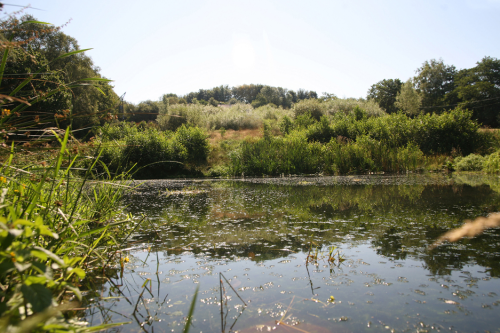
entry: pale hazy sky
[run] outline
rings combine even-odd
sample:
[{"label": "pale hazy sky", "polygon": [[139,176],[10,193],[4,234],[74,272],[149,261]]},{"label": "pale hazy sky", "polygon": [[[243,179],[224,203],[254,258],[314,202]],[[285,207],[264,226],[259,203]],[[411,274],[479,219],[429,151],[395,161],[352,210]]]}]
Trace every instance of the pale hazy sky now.
[{"label": "pale hazy sky", "polygon": [[[148,99],[157,100],[165,93],[185,94],[200,89],[209,89],[219,85],[264,84],[296,90],[300,88],[335,94],[340,97],[365,97],[371,85],[383,79],[397,78],[406,81],[425,60],[442,58],[446,64],[454,65],[459,69],[472,67],[485,56],[500,58],[500,0],[332,0],[328,1],[260,0],[166,0],[160,1],[96,0],[8,0],[8,4],[29,5],[42,10],[29,9],[25,12],[33,15],[39,20],[61,25],[71,19],[63,32],[77,39],[81,48],[94,48],[87,52],[104,76],[114,80],[115,92],[120,95],[126,92],[126,100],[135,103]],[[19,8],[6,6],[3,15]]]}]

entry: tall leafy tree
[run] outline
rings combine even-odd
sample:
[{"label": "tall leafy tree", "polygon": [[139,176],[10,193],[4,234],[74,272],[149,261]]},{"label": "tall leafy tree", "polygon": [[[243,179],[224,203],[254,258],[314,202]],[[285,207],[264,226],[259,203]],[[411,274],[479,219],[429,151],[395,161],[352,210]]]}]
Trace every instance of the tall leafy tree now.
[{"label": "tall leafy tree", "polygon": [[232,97],[232,92],[228,85],[221,85],[221,86],[213,88],[212,90],[213,92],[212,97],[216,100],[222,102],[228,102]]},{"label": "tall leafy tree", "polygon": [[416,70],[416,75],[413,79],[415,88],[422,98],[422,108],[427,112],[438,112],[448,108],[445,106],[457,101],[452,98],[453,94],[449,94],[454,90],[454,78],[457,72],[455,66],[444,64],[442,59],[438,60],[432,59],[432,60],[424,62],[422,66]]},{"label": "tall leafy tree", "polygon": [[398,109],[395,104],[396,100],[396,97],[401,90],[403,83],[400,79],[385,79],[372,85],[368,92],[367,99],[370,100],[374,100],[383,109],[388,113],[394,113],[398,111]]},{"label": "tall leafy tree", "polygon": [[422,98],[418,92],[414,89],[414,85],[413,81],[409,78],[402,86],[400,91],[396,97],[395,106],[400,110],[402,110],[409,115],[414,116],[419,114],[422,103]]},{"label": "tall leafy tree", "polygon": [[277,88],[269,86],[265,86],[261,89],[260,94],[266,99],[268,103],[270,103],[274,104],[278,106],[281,105],[281,98],[280,93]]},{"label": "tall leafy tree", "polygon": [[[78,43],[75,39],[61,32],[59,28],[49,25],[44,25],[36,23],[25,23],[37,20],[33,16],[25,15],[18,19],[12,16],[0,22],[0,27],[3,38],[7,38],[20,45],[25,54],[34,54],[38,65],[50,62],[50,67],[44,69],[49,73],[57,73],[58,77],[66,84],[87,78],[101,78],[98,67],[94,65],[91,59],[84,54],[80,53],[53,61],[57,58],[67,53],[80,50]],[[111,85],[107,82],[95,82],[87,86],[82,85],[69,91],[65,92],[69,98],[64,95],[59,95],[63,98],[55,98],[44,102],[38,107],[43,107],[43,112],[57,112],[61,109],[70,109],[73,116],[73,129],[101,124],[108,117],[108,113],[114,113],[119,98],[114,92]],[[15,58],[11,60],[5,68],[5,73],[12,73],[17,71]],[[33,71],[33,67],[25,67],[22,74],[27,74],[26,70]]]},{"label": "tall leafy tree", "polygon": [[485,125],[498,127],[500,123],[500,60],[492,57],[484,57],[475,67],[468,69],[461,70],[457,75],[455,92],[462,102],[464,107],[473,110],[474,116],[478,120]]},{"label": "tall leafy tree", "polygon": [[302,89],[298,89],[297,92],[297,98],[298,100],[302,100],[312,98],[316,98],[317,100],[318,96],[317,93],[314,91],[309,91]]},{"label": "tall leafy tree", "polygon": [[237,99],[239,101],[246,103],[250,103],[257,98],[257,96],[260,92],[261,90],[264,86],[260,84],[252,84],[248,85],[243,85],[237,86],[232,88],[232,93],[233,97]]}]

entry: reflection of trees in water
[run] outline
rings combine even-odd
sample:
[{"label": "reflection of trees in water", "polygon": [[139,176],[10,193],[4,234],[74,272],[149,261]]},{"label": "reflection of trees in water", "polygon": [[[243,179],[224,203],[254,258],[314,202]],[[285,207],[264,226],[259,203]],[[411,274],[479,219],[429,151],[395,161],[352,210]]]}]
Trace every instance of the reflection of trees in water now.
[{"label": "reflection of trees in water", "polygon": [[[459,269],[475,258],[478,264],[491,268],[490,273],[497,275],[497,256],[493,254],[498,245],[494,235],[485,235],[482,242],[474,240],[462,242],[466,250],[451,246],[445,246],[427,254],[426,247],[444,231],[460,225],[464,220],[488,212],[489,208],[498,206],[499,196],[487,186],[449,185],[360,185],[313,186],[256,184],[243,182],[227,181],[201,184],[187,183],[192,188],[202,189],[203,193],[166,196],[164,188],[158,188],[127,197],[127,202],[134,213],[145,213],[154,222],[160,233],[157,244],[165,254],[179,254],[187,250],[212,256],[216,258],[249,257],[253,260],[267,260],[287,256],[290,252],[307,251],[312,240],[320,247],[335,243],[349,243],[355,241],[365,241],[370,237],[377,254],[395,259],[404,259],[410,256],[424,261],[427,268],[434,274],[447,274],[450,270]],[[145,223],[142,230],[132,241],[150,243],[158,237]]]},{"label": "reflection of trees in water", "polygon": [[376,253],[390,258],[398,260],[403,260],[407,258],[408,252],[406,252],[403,243],[402,237],[399,236],[396,228],[388,228],[384,233],[384,234],[372,242],[376,249]]},{"label": "reflection of trees in water", "polygon": [[483,267],[490,275],[496,277],[500,276],[500,230],[488,230],[484,235],[471,239],[467,239],[455,244],[449,244],[443,245],[427,253],[423,257],[426,267],[431,273],[443,275],[448,274],[455,270],[461,270],[467,265],[476,264]]}]

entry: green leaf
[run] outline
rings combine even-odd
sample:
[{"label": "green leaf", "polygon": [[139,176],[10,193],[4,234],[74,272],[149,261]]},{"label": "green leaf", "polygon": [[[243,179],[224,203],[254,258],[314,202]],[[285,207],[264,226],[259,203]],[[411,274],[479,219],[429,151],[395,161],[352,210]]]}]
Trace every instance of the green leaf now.
[{"label": "green leaf", "polygon": [[40,312],[44,310],[49,307],[52,303],[52,295],[51,291],[44,286],[40,284],[34,284],[30,285],[22,284],[21,289],[22,293],[27,302],[31,304],[34,312]]},{"label": "green leaf", "polygon": [[35,225],[40,226],[44,225],[43,224],[43,220],[41,216],[38,216],[35,220]]},{"label": "green leaf", "polygon": [[[8,56],[10,49],[11,48],[6,48],[3,54],[2,60],[0,64],[0,84],[2,81],[4,72]],[[13,37],[13,35],[12,35],[9,40],[10,41],[12,41]]]},{"label": "green leaf", "polygon": [[62,259],[52,252],[44,248],[38,246],[34,246],[35,249],[43,252],[50,258],[59,264],[59,265],[64,267],[64,262]]},{"label": "green leaf", "polygon": [[79,268],[70,268],[69,271],[70,273],[74,273],[81,279],[85,278],[85,271],[83,269]]},{"label": "green leaf", "polygon": [[52,274],[46,274],[48,273],[47,266],[41,262],[35,261],[32,264],[32,268],[39,273],[43,275],[50,280],[51,279],[53,278]]},{"label": "green leaf", "polygon": [[59,59],[63,58],[76,54],[84,52],[93,49],[91,48],[87,48],[89,49],[77,50],[73,51],[62,55],[55,59],[54,60],[54,61]]},{"label": "green leaf", "polygon": [[104,324],[98,326],[94,326],[86,328],[85,331],[89,333],[91,332],[95,332],[104,331],[104,330],[119,326],[132,323],[133,322],[122,322],[118,323]]},{"label": "green leaf", "polygon": [[31,24],[29,23],[41,24],[50,25],[51,23],[44,22],[40,21],[32,20],[28,20],[30,21],[25,21],[20,24]]},{"label": "green leaf", "polygon": [[95,90],[96,89],[104,95],[106,95],[103,91],[102,89],[97,86],[94,86]]},{"label": "green leaf", "polygon": [[11,233],[10,230],[9,231],[6,237],[3,238],[1,243],[0,244],[0,250],[7,250],[7,249],[12,243],[15,240],[16,236]]},{"label": "green leaf", "polygon": [[[13,224],[14,226],[18,225],[33,226],[33,222],[32,222],[25,220],[21,219],[17,219]],[[40,217],[39,217],[40,219],[42,218]]]},{"label": "green leaf", "polygon": [[44,225],[45,226],[40,226],[39,229],[40,235],[44,235],[52,237],[56,239],[60,238],[59,237],[58,234],[52,232],[48,227]]},{"label": "green leaf", "polygon": [[37,250],[32,250],[31,253],[31,255],[41,260],[41,261],[45,261],[47,260],[47,256],[44,252]]},{"label": "green leaf", "polygon": [[69,127],[68,127],[65,132],[65,135],[63,140],[61,141],[57,135],[58,134],[53,131],[52,131],[61,144],[61,146],[56,164],[56,167],[54,171],[54,178],[57,179],[57,176],[62,163],[63,156],[65,152],[66,148],[66,145],[68,141],[69,135]]},{"label": "green leaf", "polygon": [[47,277],[43,276],[39,276],[29,275],[24,281],[25,284],[29,286],[29,285],[36,284],[44,285],[47,281]]},{"label": "green leaf", "polygon": [[72,266],[79,262],[79,261],[84,258],[80,257],[75,257],[69,258],[69,257],[65,255],[63,259],[67,267],[68,266]]},{"label": "green leaf", "polygon": [[24,236],[27,237],[31,237],[33,233],[32,229],[29,227],[25,227],[25,228]]}]

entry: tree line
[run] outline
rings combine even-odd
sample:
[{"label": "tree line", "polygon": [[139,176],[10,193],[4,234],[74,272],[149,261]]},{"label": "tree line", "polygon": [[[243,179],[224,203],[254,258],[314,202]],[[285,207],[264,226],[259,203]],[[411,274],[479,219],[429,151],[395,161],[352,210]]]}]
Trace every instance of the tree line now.
[{"label": "tree line", "polygon": [[445,64],[442,59],[438,60],[434,59],[424,62],[422,66],[416,70],[416,75],[404,82],[399,79],[384,79],[372,85],[367,94],[367,99],[373,99],[388,113],[394,113],[401,110],[413,116],[424,113],[441,113],[446,110],[452,109],[457,106],[467,109],[472,110],[474,119],[478,120],[483,125],[494,127],[499,127],[500,123],[500,60],[492,57],[485,57],[477,62],[475,67],[467,69],[457,70],[455,66]]},{"label": "tree line", "polygon": [[[70,89],[63,89],[40,102],[27,108],[25,112],[48,119],[43,125],[65,126],[72,125],[74,129],[97,126],[112,119],[135,121],[155,121],[162,108],[177,104],[195,104],[212,105],[245,103],[257,108],[267,104],[287,109],[302,100],[317,99],[321,101],[338,98],[333,94],[323,93],[321,97],[314,91],[300,89],[296,91],[262,84],[246,84],[233,87],[222,85],[209,89],[202,89],[182,95],[167,92],[157,101],[146,100],[137,104],[123,102],[123,109],[119,108],[119,99],[110,82],[94,82],[95,89],[83,85]],[[416,71],[416,75],[405,82],[399,79],[384,79],[372,85],[365,99],[375,101],[388,114],[402,111],[412,116],[428,113],[441,113],[459,106],[472,110],[474,118],[484,125],[492,127],[500,127],[500,59],[485,57],[472,68],[457,70],[455,66],[445,64],[442,59],[426,61]],[[14,43],[20,47],[13,48],[7,59],[0,94],[8,95],[20,82],[37,71],[41,73],[20,91],[20,95],[31,100],[37,96],[44,96],[58,87],[88,77],[101,77],[100,70],[87,55],[80,53],[54,61],[65,53],[80,50],[76,39],[63,33],[60,28],[37,22],[33,16],[25,15],[19,18],[10,16],[0,22],[0,41],[5,44]]]},{"label": "tree line", "polygon": [[[318,99],[318,94],[314,91],[309,91],[302,89],[295,91],[280,87],[275,87],[259,84],[245,84],[240,86],[230,87],[227,85],[223,85],[209,89],[200,89],[196,92],[191,92],[185,95],[179,95],[172,93],[164,94],[159,101],[153,101],[149,100],[141,102],[137,105],[126,103],[123,111],[127,114],[125,118],[135,122],[144,121],[152,121],[156,119],[157,115],[161,113],[162,108],[168,108],[169,105],[182,104],[197,104],[217,106],[221,104],[232,105],[238,103],[250,104],[255,108],[270,104],[277,107],[290,108],[296,103],[302,100],[309,99]],[[327,96],[334,96],[331,94],[323,94]]]}]

